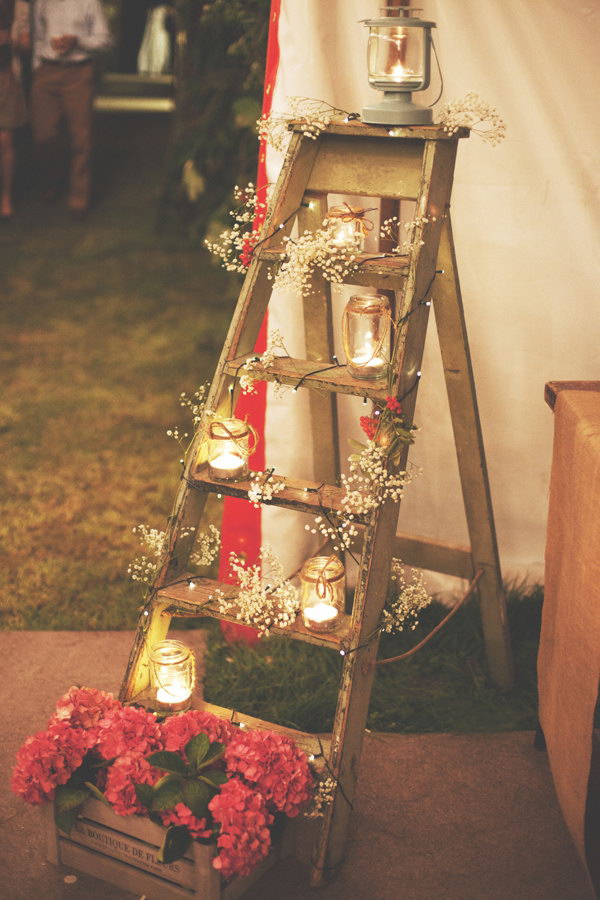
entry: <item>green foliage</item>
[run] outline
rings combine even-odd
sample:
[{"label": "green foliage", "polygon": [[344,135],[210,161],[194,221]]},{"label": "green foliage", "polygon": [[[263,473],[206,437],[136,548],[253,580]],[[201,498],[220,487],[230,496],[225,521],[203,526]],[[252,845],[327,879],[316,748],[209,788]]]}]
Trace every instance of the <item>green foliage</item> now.
[{"label": "green foliage", "polygon": [[[176,4],[179,31],[186,34],[185,44],[179,46],[175,123],[170,159],[170,178],[164,210],[167,219],[185,218],[193,233],[202,235],[216,210],[227,204],[233,185],[255,180],[258,149],[255,122],[260,117],[270,0],[216,0],[200,3],[195,0],[180,0]],[[186,200],[182,180],[184,164],[194,164],[195,183],[200,192],[195,201]]]},{"label": "green foliage", "polygon": [[[180,754],[169,751],[157,751],[145,757],[151,765],[167,773],[153,786],[142,784],[135,785],[137,799],[149,812],[152,819],[160,824],[157,814],[173,809],[178,803],[185,803],[197,819],[210,818],[208,804],[221,785],[227,781],[226,773],[208,768],[224,755],[225,747],[221,742],[210,742],[206,734],[200,733],[189,741],[185,747],[186,762]],[[167,830],[158,858],[160,862],[172,862],[181,857],[189,847],[190,839],[186,828],[179,826],[171,826]]]},{"label": "green foliage", "polygon": [[[534,729],[537,716],[536,661],[543,593],[541,587],[510,588],[508,595],[508,612],[516,674],[516,686],[507,692],[495,687],[488,679],[478,603],[467,603],[438,635],[421,651],[407,660],[378,667],[371,699],[368,727],[373,730],[405,733],[491,731]],[[223,641],[217,628],[211,628],[208,654],[206,658],[205,695],[210,702],[235,708],[251,715],[310,732],[325,732],[331,730],[336,703],[342,660],[338,655],[313,646],[280,638],[263,639],[255,650],[243,645],[228,645]],[[383,658],[400,654],[421,640],[446,614],[447,609],[438,603],[420,613],[420,624],[416,631],[382,636],[379,655]]]}]

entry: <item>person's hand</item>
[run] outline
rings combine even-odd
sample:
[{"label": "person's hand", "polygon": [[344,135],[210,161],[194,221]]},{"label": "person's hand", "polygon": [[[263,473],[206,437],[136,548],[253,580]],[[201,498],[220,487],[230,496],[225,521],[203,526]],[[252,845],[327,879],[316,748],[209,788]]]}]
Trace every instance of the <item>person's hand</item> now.
[{"label": "person's hand", "polygon": [[61,56],[66,54],[72,50],[77,44],[77,39],[75,35],[60,35],[62,36],[53,37],[50,42],[53,49]]}]

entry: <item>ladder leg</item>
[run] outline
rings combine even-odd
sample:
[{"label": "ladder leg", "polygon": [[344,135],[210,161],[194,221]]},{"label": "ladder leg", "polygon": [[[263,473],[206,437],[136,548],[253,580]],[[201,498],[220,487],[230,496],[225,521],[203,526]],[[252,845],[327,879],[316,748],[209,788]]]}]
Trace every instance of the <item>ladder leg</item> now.
[{"label": "ladder leg", "polygon": [[457,270],[449,214],[443,225],[438,255],[438,269],[443,269],[443,274],[438,274],[433,291],[433,303],[457,453],[459,470],[475,571],[481,569],[483,574],[479,582],[482,624],[490,674],[493,681],[501,687],[510,687],[514,682],[514,677],[506,611],[506,602],[501,576],[492,505],[481,427]]},{"label": "ladder leg", "polygon": [[[337,398],[334,392],[323,394],[312,391],[309,396],[314,468],[314,480],[334,485],[339,475],[339,438],[337,412]],[[330,283],[321,276],[313,278],[313,292],[303,299],[306,359],[325,366],[331,362],[334,352],[333,324]],[[299,231],[319,229],[327,213],[327,195],[306,193],[304,199],[308,206],[302,208],[298,218]]]}]

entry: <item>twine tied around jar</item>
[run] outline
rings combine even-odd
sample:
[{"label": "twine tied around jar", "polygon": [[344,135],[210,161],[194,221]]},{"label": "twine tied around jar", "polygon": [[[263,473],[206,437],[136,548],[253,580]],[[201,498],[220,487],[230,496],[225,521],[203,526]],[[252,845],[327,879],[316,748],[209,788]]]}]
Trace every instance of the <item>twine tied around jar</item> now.
[{"label": "twine tied around jar", "polygon": [[[260,438],[254,426],[245,419],[243,420],[235,420],[246,426],[247,432],[251,435],[253,442],[248,441],[248,446],[245,446],[242,439],[246,435],[235,434],[226,424],[226,420],[216,420],[210,423],[208,431],[208,440],[229,440],[234,444],[239,452],[240,456],[246,460],[254,453],[258,445]],[[215,434],[213,430],[215,426],[220,427],[225,434]],[[203,441],[207,441],[206,435]]]},{"label": "twine tied around jar", "polygon": [[354,222],[357,231],[360,230],[364,236],[374,229],[374,223],[369,219],[365,218],[365,214],[371,211],[376,211],[376,208],[363,208],[353,207],[345,201],[343,206],[330,208],[327,213],[327,219],[338,219],[345,223]]},{"label": "twine tied around jar", "polygon": [[333,563],[339,563],[337,556],[331,555],[324,564],[317,577],[315,590],[318,598],[322,600],[326,599],[329,595],[332,599],[334,592],[331,581],[341,576],[339,572],[332,574],[332,579],[328,578],[326,573],[329,566]]}]

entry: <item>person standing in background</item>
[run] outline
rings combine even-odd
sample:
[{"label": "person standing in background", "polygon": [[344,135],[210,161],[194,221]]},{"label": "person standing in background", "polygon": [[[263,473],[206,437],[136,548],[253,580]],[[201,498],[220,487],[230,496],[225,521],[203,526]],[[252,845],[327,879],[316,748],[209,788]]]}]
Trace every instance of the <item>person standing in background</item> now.
[{"label": "person standing in background", "polygon": [[95,81],[94,56],[110,47],[111,36],[100,0],[34,0],[34,45],[32,97],[32,128],[42,180],[44,198],[49,201],[56,196],[60,171],[59,140],[61,120],[65,119],[68,133],[70,158],[68,198],[68,207],[73,217],[79,219],[84,217],[90,206],[93,104]]},{"label": "person standing in background", "polygon": [[29,22],[29,3],[24,0],[0,0],[0,221],[8,222],[14,214],[13,199],[13,185],[15,165],[14,131],[25,124],[27,117],[25,101],[20,79],[20,62],[19,53],[28,51],[30,47]]}]

